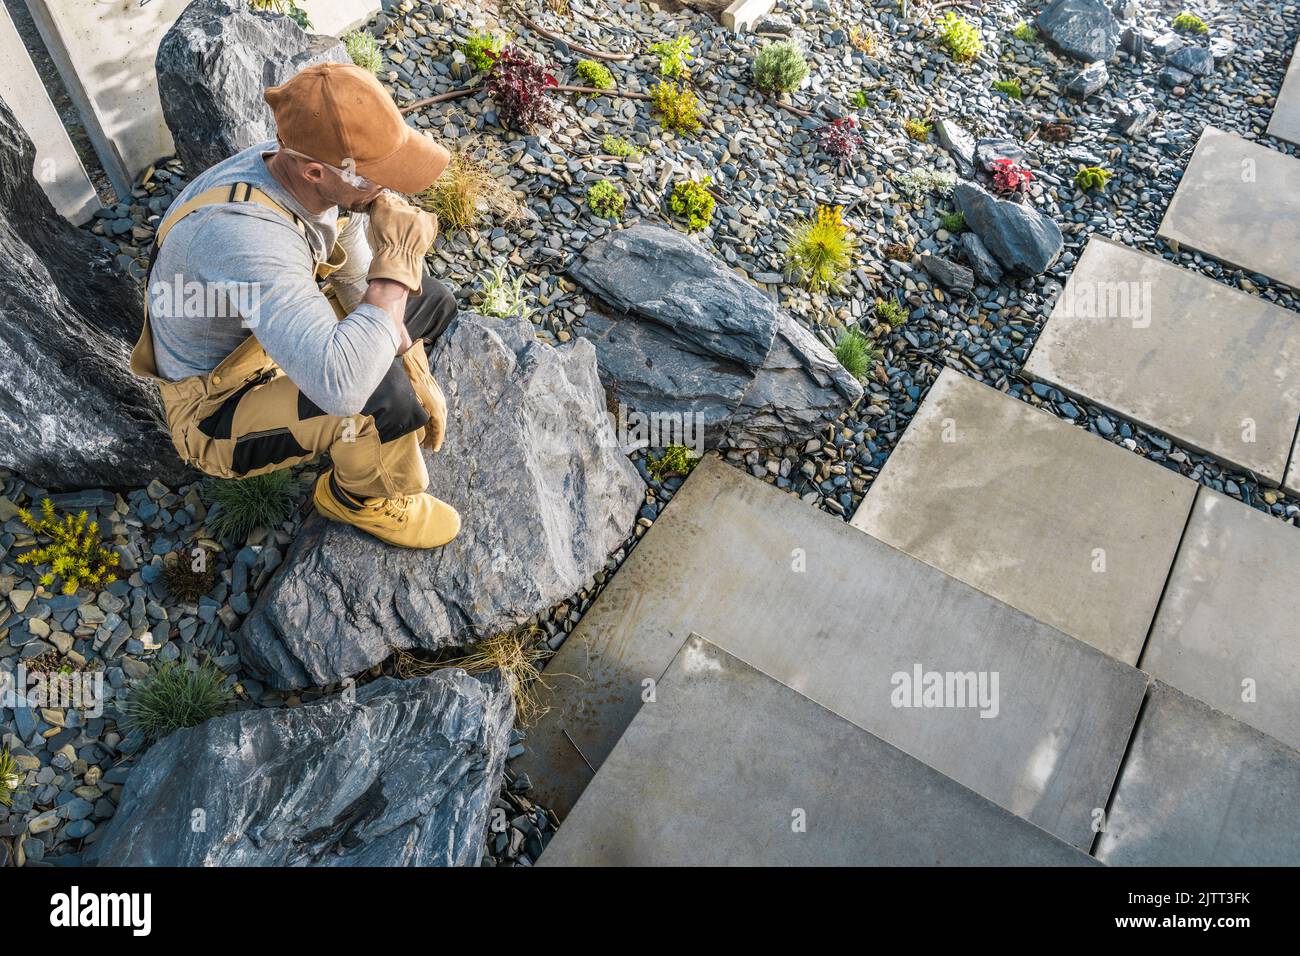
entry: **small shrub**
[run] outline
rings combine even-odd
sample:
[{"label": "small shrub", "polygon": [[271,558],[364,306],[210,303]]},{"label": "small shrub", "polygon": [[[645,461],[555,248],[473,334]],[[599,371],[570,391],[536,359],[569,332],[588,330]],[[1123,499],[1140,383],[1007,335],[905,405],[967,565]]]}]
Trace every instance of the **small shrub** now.
[{"label": "small shrub", "polygon": [[0,805],[7,807],[12,806],[13,796],[23,785],[25,775],[19,767],[7,748],[0,752]]},{"label": "small shrub", "polygon": [[822,149],[836,159],[845,160],[856,154],[866,141],[858,130],[857,122],[851,118],[836,120],[819,128],[816,132]]},{"label": "small shrub", "polygon": [[306,11],[293,0],[250,0],[250,5],[253,9],[282,14],[289,17],[303,30],[311,30],[313,25]]},{"label": "small shrub", "polygon": [[378,74],[382,67],[382,59],[376,38],[371,33],[360,31],[354,31],[347,34],[342,38],[349,57],[354,64],[374,74]]},{"label": "small shrub", "polygon": [[535,61],[511,45],[507,45],[495,58],[487,75],[486,88],[496,104],[504,125],[519,131],[527,132],[538,126],[549,126],[554,122],[556,111],[547,91],[559,83],[545,64]]},{"label": "small shrub", "polygon": [[649,46],[649,53],[658,57],[660,74],[673,79],[685,79],[689,74],[689,63],[692,59],[693,35],[688,33],[666,41],[657,41]]},{"label": "small shrub", "polygon": [[984,48],[978,29],[967,21],[953,12],[949,12],[937,22],[939,44],[948,54],[953,61],[960,63],[966,63],[975,59]]},{"label": "small shrub", "polygon": [[888,324],[892,328],[899,328],[908,321],[909,313],[905,306],[892,299],[877,298],[874,304],[874,311],[877,317]]},{"label": "small shrub", "polygon": [[163,664],[132,688],[127,697],[124,720],[127,727],[141,730],[150,741],[159,740],[182,728],[196,726],[221,714],[230,702],[232,695],[224,684],[226,675],[209,661],[192,669],[177,661],[170,661]]},{"label": "small shrub", "polygon": [[496,317],[506,318],[517,316],[523,319],[529,318],[534,311],[531,305],[531,298],[522,291],[526,276],[520,274],[512,280],[508,278],[506,267],[501,265],[493,269],[483,280],[483,299],[478,308],[485,314]]},{"label": "small shrub", "polygon": [[1175,16],[1172,22],[1173,29],[1180,32],[1202,34],[1208,33],[1208,27],[1202,18],[1190,12],[1184,11]]},{"label": "small shrub", "polygon": [[588,188],[586,195],[586,202],[593,214],[601,218],[616,220],[620,220],[625,206],[626,199],[620,188],[610,180],[604,179],[595,183]]},{"label": "small shrub", "polygon": [[963,213],[958,211],[941,214],[941,224],[944,229],[950,233],[956,234],[966,229],[966,225],[965,217]]},{"label": "small shrub", "polygon": [[896,174],[893,178],[895,185],[910,199],[914,201],[929,193],[934,193],[942,197],[950,196],[954,190],[957,176],[951,172],[937,170],[930,168],[919,168]]},{"label": "small shrub", "polygon": [[491,69],[498,56],[502,53],[507,44],[507,38],[501,35],[484,32],[479,32],[469,36],[461,45],[461,49],[469,63],[478,71],[485,72]]},{"label": "small shrub", "polygon": [[1097,166],[1086,166],[1079,169],[1074,178],[1075,186],[1084,192],[1095,189],[1104,189],[1113,174],[1109,171]]},{"label": "small shrub", "polygon": [[218,537],[242,540],[256,527],[275,528],[289,518],[296,507],[303,484],[288,468],[240,479],[211,479],[205,489],[208,500],[221,506],[215,517],[210,517],[208,528]]},{"label": "small shrub", "polygon": [[1017,39],[1027,43],[1036,44],[1041,41],[1036,29],[1025,21],[1021,20],[1015,26],[1012,31],[1012,35]]},{"label": "small shrub", "polygon": [[702,182],[686,181],[676,183],[669,200],[669,206],[674,215],[687,220],[689,230],[693,232],[705,228],[710,224],[715,205],[715,199],[706,187],[712,178],[706,176]]},{"label": "small shrub", "polygon": [[873,364],[880,359],[880,354],[871,341],[858,327],[852,326],[844,330],[837,340],[833,351],[836,358],[843,367],[858,380],[866,378]]},{"label": "small shrub", "polygon": [[909,118],[904,123],[903,129],[906,135],[916,141],[924,143],[928,141],[929,137],[933,131],[933,125],[923,119]]},{"label": "small shrub", "polygon": [[1001,192],[1016,192],[1028,184],[1034,177],[1029,169],[1019,165],[1009,159],[1003,158],[993,161],[994,168],[992,172],[994,189]]},{"label": "small shrub", "polygon": [[646,461],[647,470],[655,481],[660,482],[673,477],[687,477],[698,463],[699,459],[688,447],[678,444],[673,444],[664,449],[658,457],[648,454]]},{"label": "small shrub", "polygon": [[782,40],[766,44],[755,56],[752,69],[755,86],[766,94],[790,93],[809,75],[809,68],[803,52],[795,42]]},{"label": "small shrub", "polygon": [[98,523],[89,521],[87,511],[81,511],[77,516],[65,515],[62,520],[57,517],[50,499],[44,498],[39,519],[25,509],[19,509],[18,516],[38,539],[43,536],[50,538],[50,543],[19,555],[17,564],[38,567],[48,565],[49,570],[40,575],[40,584],[52,588],[58,579],[62,579],[61,592],[71,596],[82,586],[94,589],[113,583],[117,578],[112,569],[118,566],[119,554],[101,545]]},{"label": "small shrub", "polygon": [[1072,138],[1073,128],[1070,124],[1061,122],[1042,123],[1039,129],[1040,138],[1047,142],[1067,142]]},{"label": "small shrub", "polygon": [[853,107],[858,109],[862,109],[866,108],[870,105],[868,95],[865,90],[856,90],[850,98],[850,102]]},{"label": "small shrub", "polygon": [[903,262],[910,262],[913,255],[913,250],[911,246],[897,242],[890,242],[884,246],[883,251],[886,258],[896,261]]},{"label": "small shrub", "polygon": [[603,90],[612,89],[615,85],[613,77],[609,69],[602,64],[593,60],[585,59],[579,61],[576,67],[576,75],[588,86]]},{"label": "small shrub", "polygon": [[853,48],[869,56],[875,56],[877,49],[877,37],[873,31],[855,25],[850,27],[849,34],[849,41]]},{"label": "small shrub", "polygon": [[476,136],[460,141],[452,150],[450,160],[444,171],[432,185],[415,197],[416,204],[437,215],[440,227],[451,233],[477,226],[489,215],[498,223],[511,222],[523,217],[523,207],[517,196],[501,181],[492,175],[491,168],[501,157],[490,140],[482,148]]},{"label": "small shrub", "polygon": [[1012,79],[994,81],[991,85],[991,89],[995,92],[1001,93],[1017,101],[1022,100],[1023,94],[1021,86],[1018,80]]},{"label": "small shrub", "polygon": [[639,157],[641,150],[628,140],[607,134],[602,139],[601,146],[605,153],[623,158]]},{"label": "small shrub", "polygon": [[841,285],[843,275],[852,265],[856,244],[842,218],[842,207],[819,205],[816,214],[795,226],[791,231],[791,238],[786,252],[788,270],[798,278],[806,288],[815,291],[837,288]]},{"label": "small shrub", "polygon": [[660,81],[651,93],[653,108],[666,128],[687,134],[697,133],[702,127],[699,101],[691,90],[665,81]]},{"label": "small shrub", "polygon": [[183,602],[194,603],[211,591],[216,581],[216,569],[214,564],[207,559],[208,555],[204,553],[198,570],[194,566],[197,561],[184,552],[178,552],[175,562],[164,565],[161,577],[164,586],[169,594]]}]

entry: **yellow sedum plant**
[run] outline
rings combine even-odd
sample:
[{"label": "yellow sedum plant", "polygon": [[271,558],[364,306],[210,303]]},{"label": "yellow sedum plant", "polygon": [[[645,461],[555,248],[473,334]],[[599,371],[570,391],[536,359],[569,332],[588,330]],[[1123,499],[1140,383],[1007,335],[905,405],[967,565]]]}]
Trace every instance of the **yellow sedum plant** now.
[{"label": "yellow sedum plant", "polygon": [[18,511],[21,520],[36,535],[50,537],[51,543],[20,555],[16,563],[38,567],[48,565],[49,570],[40,576],[40,584],[51,588],[62,577],[61,593],[72,596],[82,585],[96,590],[117,580],[113,570],[119,563],[119,554],[103,547],[100,540],[98,523],[89,521],[87,512],[83,510],[77,516],[67,515],[60,519],[55,513],[52,502],[47,498],[42,500],[42,511],[39,520],[24,508]]}]

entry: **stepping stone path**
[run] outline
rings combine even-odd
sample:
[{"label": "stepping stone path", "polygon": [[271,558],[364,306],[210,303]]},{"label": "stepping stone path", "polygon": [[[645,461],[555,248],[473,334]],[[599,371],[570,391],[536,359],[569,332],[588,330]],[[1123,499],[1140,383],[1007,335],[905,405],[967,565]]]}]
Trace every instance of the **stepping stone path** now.
[{"label": "stepping stone path", "polygon": [[1024,368],[1025,373],[1254,473],[1275,486],[1283,482],[1300,418],[1300,315],[1153,256],[1105,239],[1093,238],[1085,249]]},{"label": "stepping stone path", "polygon": [[1270,136],[1300,145],[1300,42],[1297,42],[1286,77],[1279,93],[1267,131]]},{"label": "stepping stone path", "polygon": [[1197,489],[1190,480],[1155,466],[1106,441],[947,368],[941,374],[853,518],[851,525],[1129,664],[1136,664]]},{"label": "stepping stone path", "polygon": [[1158,230],[1160,237],[1253,273],[1258,273],[1300,289],[1300,171],[1300,160],[1207,125]]},{"label": "stepping stone path", "polygon": [[[646,680],[657,681],[692,632],[706,634],[723,650],[999,805],[1082,849],[1091,846],[1093,812],[1104,805],[1140,703],[1146,680],[1139,672],[892,548],[715,459],[706,457],[636,548],[547,668],[548,687],[539,698],[552,711],[529,731],[528,751],[516,763],[533,781],[539,802],[566,815],[596,768],[601,767],[642,706]],[[894,696],[894,677],[917,671],[999,674],[998,713],[985,719],[975,707],[900,707]]]},{"label": "stepping stone path", "polygon": [[[657,687],[657,702],[642,707],[542,858],[542,865],[739,865],[756,866],[893,865],[1090,865],[1090,857],[970,791],[931,767],[835,714],[694,634],[686,641]],[[794,825],[801,816],[807,829]]]},{"label": "stepping stone path", "polygon": [[1169,686],[1157,683],[1151,689],[1111,805],[1105,830],[1094,853],[1104,863],[1121,866],[1215,865],[1230,866],[1296,865],[1300,860],[1300,817],[1295,810],[1300,801],[1300,756],[1295,749],[1227,716]]},{"label": "stepping stone path", "polygon": [[1202,486],[1141,662],[1141,669],[1293,747],[1300,747],[1300,649],[1295,622],[1300,619],[1300,534],[1276,519]]}]

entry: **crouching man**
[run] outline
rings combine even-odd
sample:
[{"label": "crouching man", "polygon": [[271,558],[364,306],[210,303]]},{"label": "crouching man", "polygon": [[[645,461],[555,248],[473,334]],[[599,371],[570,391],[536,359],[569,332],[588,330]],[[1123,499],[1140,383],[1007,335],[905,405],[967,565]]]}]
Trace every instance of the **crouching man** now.
[{"label": "crouching man", "polygon": [[425,492],[429,480],[421,447],[439,450],[445,425],[446,401],[429,371],[426,349],[456,316],[455,300],[441,284],[424,274],[423,257],[436,236],[436,219],[393,193],[416,194],[432,184],[450,160],[446,149],[406,125],[388,94],[372,75],[352,65],[329,63],[308,68],[264,94],[276,120],[278,141],[252,147],[203,172],[178,196],[157,229],[144,328],[131,359],[134,373],[158,380],[172,438],[183,459],[207,474],[234,479],[285,468],[328,452],[332,465],[317,481],[313,500],[319,512],[397,546],[435,548],[455,538],[461,523],[455,509]]}]

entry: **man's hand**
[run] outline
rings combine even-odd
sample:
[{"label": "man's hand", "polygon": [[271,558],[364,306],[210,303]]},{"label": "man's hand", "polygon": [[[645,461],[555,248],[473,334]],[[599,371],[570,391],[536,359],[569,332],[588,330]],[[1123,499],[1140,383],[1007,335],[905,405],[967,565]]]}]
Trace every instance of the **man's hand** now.
[{"label": "man's hand", "polygon": [[405,324],[405,314],[408,297],[407,287],[400,282],[382,278],[372,278],[368,285],[366,293],[362,301],[379,307],[387,312],[399,336],[399,344],[396,354],[401,355],[411,347],[412,342]]},{"label": "man's hand", "polygon": [[410,293],[418,294],[422,286],[424,256],[436,238],[437,222],[433,215],[412,205],[392,192],[384,192],[377,197],[369,208],[369,226],[367,235],[373,256],[368,275],[369,279],[389,279],[402,283]]}]

